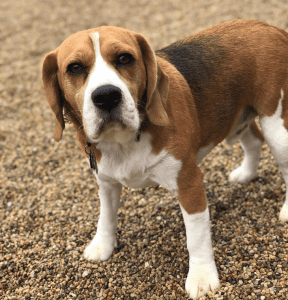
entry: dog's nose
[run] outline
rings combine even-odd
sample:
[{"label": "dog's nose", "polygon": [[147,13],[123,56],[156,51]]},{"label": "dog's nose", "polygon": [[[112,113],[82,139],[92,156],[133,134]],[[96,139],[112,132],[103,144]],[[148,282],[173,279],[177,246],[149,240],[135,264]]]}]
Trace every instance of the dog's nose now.
[{"label": "dog's nose", "polygon": [[110,112],[121,102],[122,98],[121,90],[117,87],[112,85],[106,85],[98,88],[94,91],[93,91],[91,96],[92,100],[96,107],[103,110]]}]

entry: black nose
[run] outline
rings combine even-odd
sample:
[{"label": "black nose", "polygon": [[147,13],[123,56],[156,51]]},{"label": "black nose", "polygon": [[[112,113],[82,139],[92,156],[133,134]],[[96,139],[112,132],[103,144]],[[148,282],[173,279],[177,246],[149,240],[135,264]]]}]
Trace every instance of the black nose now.
[{"label": "black nose", "polygon": [[98,108],[106,111],[111,112],[113,108],[114,108],[121,102],[122,98],[121,90],[117,87],[112,85],[106,85],[98,88],[94,91],[93,92],[91,96],[92,100],[96,107],[98,107]]}]

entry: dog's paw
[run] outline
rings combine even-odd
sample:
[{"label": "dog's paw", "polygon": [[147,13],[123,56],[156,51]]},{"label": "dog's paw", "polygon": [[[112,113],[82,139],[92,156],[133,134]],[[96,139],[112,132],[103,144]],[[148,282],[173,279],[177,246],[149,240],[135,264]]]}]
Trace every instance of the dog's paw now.
[{"label": "dog's paw", "polygon": [[279,217],[279,220],[283,222],[287,222],[288,220],[288,205],[286,204],[284,204],[281,209]]},{"label": "dog's paw", "polygon": [[257,177],[257,173],[241,166],[231,172],[229,176],[229,181],[233,183],[246,183]]},{"label": "dog's paw", "polygon": [[189,272],[186,281],[185,287],[187,292],[191,298],[195,299],[206,294],[207,292],[216,290],[220,287],[220,283],[218,277],[218,275],[215,263],[214,262],[209,264],[190,264]]},{"label": "dog's paw", "polygon": [[104,261],[109,259],[113,252],[115,247],[117,247],[117,243],[116,239],[106,238],[98,237],[96,236],[86,248],[84,252],[84,257],[88,260],[93,260],[91,261],[99,260]]}]

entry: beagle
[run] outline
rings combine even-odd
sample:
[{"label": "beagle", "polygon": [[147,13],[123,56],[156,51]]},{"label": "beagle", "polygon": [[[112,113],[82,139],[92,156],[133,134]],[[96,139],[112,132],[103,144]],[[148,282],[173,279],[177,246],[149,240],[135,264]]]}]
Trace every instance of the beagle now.
[{"label": "beagle", "polygon": [[[154,52],[143,36],[122,28],[105,26],[76,33],[67,38],[57,49],[46,55],[43,64],[43,80],[48,102],[56,116],[54,139],[60,141],[65,125],[65,117],[74,124],[81,147],[95,162],[94,173],[98,182],[101,208],[96,235],[83,254],[89,260],[108,260],[116,245],[117,213],[122,185],[132,188],[141,188],[160,184],[178,197],[185,224],[189,257],[189,271],[186,281],[186,290],[191,298],[196,298],[220,286],[212,248],[208,208],[200,170],[198,165],[208,152],[224,139],[230,144],[240,139],[245,157],[240,167],[230,174],[230,181],[243,183],[255,178],[262,144],[265,138],[283,174],[287,190],[288,181],[288,35],[285,31],[261,22],[250,20],[236,20],[212,27]],[[280,212],[280,220],[288,221],[288,197],[286,192],[286,200]],[[263,135],[256,125],[254,119],[258,115]]]}]

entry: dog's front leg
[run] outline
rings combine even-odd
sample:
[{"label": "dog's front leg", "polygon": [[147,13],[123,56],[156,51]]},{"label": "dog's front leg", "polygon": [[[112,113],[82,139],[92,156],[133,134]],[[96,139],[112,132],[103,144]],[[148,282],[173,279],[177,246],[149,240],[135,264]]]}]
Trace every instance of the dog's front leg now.
[{"label": "dog's front leg", "polygon": [[[178,187],[179,201],[183,216],[186,229],[187,245],[189,256],[189,272],[186,281],[185,287],[190,297],[195,298],[205,294],[210,290],[215,290],[220,286],[213,253],[210,229],[209,212],[207,205],[205,192],[202,181],[202,174],[200,170],[196,165],[193,168],[185,169],[178,181]],[[188,169],[193,170],[193,176],[190,170]]]},{"label": "dog's front leg", "polygon": [[112,254],[114,249],[117,245],[116,237],[116,233],[118,221],[117,218],[117,214],[121,192],[122,185],[118,183],[113,183],[106,181],[97,179],[99,186],[100,208],[100,216],[98,221],[98,225],[96,234],[90,244],[86,248],[84,252],[84,257],[89,260],[100,260],[104,261],[108,259]]}]

